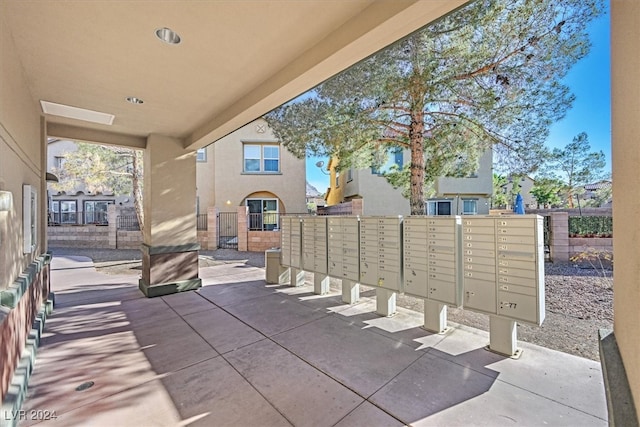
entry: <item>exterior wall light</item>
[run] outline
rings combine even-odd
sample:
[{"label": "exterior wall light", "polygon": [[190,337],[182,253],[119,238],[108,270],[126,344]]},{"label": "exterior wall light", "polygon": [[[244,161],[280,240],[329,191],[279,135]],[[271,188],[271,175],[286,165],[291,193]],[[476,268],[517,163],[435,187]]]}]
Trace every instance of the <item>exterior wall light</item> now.
[{"label": "exterior wall light", "polygon": [[227,200],[226,203],[226,205],[231,205],[231,201],[229,200]]}]

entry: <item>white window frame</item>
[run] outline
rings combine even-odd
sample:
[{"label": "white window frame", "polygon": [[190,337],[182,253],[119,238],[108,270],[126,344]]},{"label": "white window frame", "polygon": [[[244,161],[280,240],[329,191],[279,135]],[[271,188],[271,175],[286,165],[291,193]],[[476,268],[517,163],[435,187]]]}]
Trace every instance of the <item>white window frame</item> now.
[{"label": "white window frame", "polygon": [[[463,204],[462,209],[462,215],[477,215],[478,213],[478,199],[472,198],[474,199],[465,198],[467,199],[462,199]],[[473,211],[467,211],[465,206],[467,202],[473,202]]]},{"label": "white window frame", "polygon": [[33,253],[37,246],[37,231],[38,233],[37,221],[38,203],[36,190],[34,186],[24,184],[23,188],[23,253],[26,254]]},{"label": "white window frame", "polygon": [[[250,174],[277,174],[281,173],[281,166],[282,162],[281,155],[282,151],[279,143],[268,143],[246,142],[243,145],[243,173]],[[249,147],[259,147],[260,157],[247,157],[246,150]],[[255,171],[251,170],[247,170],[247,160],[259,160],[259,169]],[[265,165],[267,160],[277,160],[277,170],[273,171],[266,171]],[[277,148],[278,152],[278,156],[277,159],[272,157],[266,157],[265,152],[265,148]]]}]

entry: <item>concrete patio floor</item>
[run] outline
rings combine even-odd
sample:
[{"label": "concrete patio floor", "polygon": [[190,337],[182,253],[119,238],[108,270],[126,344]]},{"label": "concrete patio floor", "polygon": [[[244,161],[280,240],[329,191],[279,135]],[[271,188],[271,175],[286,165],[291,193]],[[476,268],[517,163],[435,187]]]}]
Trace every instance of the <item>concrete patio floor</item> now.
[{"label": "concrete patio floor", "polygon": [[[517,361],[485,350],[488,333],[454,324],[446,335],[432,334],[421,328],[422,314],[402,309],[391,319],[375,315],[375,300],[364,298],[356,305],[342,304],[340,295],[316,296],[312,284],[296,288],[265,284],[265,270],[237,262],[201,269],[202,289],[147,300],[137,288],[137,277],[97,274],[89,258],[53,257],[51,278],[57,306],[47,324],[23,409],[28,418],[18,425],[111,426],[422,426],[517,425],[586,426],[607,424],[606,401],[599,363],[522,342],[523,355]],[[29,416],[35,411],[55,412],[56,420],[41,421]],[[93,386],[78,392],[76,387],[91,381]]]}]

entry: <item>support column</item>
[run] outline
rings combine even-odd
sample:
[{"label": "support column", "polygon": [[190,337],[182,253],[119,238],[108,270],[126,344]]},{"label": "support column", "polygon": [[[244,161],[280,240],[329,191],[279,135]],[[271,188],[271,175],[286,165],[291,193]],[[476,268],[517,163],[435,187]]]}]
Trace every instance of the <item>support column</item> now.
[{"label": "support column", "polygon": [[494,352],[514,358],[518,358],[521,354],[521,350],[517,348],[517,326],[516,321],[501,317],[490,315],[490,342],[489,349]]},{"label": "support column", "polygon": [[117,208],[115,204],[109,204],[107,208],[108,235],[108,247],[111,249],[117,249]]},{"label": "support column", "polygon": [[202,280],[198,278],[198,245],[195,208],[196,202],[196,153],[184,150],[181,140],[160,135],[150,135],[147,140],[144,170],[144,223],[142,251],[142,277],[139,283],[140,290],[148,297],[159,296],[199,288]]},{"label": "support column", "polygon": [[564,212],[551,213],[550,220],[550,229],[551,233],[550,246],[550,257],[552,262],[569,262],[569,244],[568,221],[568,213]]},{"label": "support column", "polygon": [[359,284],[351,280],[343,279],[341,287],[342,287],[342,302],[349,304],[356,304],[359,300]]},{"label": "support column", "polygon": [[390,290],[385,289],[381,288],[376,288],[376,313],[382,316],[390,317],[396,313],[396,293]]},{"label": "support column", "polygon": [[314,273],[314,294],[320,295],[324,295],[329,293],[330,279],[327,275],[319,273]]},{"label": "support column", "polygon": [[424,329],[440,334],[446,333],[447,328],[447,307],[446,305],[432,300],[424,299]]},{"label": "support column", "polygon": [[247,206],[241,206],[237,208],[237,222],[238,220],[237,231],[238,251],[248,251],[248,219],[249,211]]},{"label": "support column", "polygon": [[[640,251],[640,200],[634,191],[640,184],[638,169],[640,162],[640,150],[638,146],[638,136],[640,132],[640,82],[637,75],[640,64],[640,2],[631,0],[611,2],[611,77],[612,143],[613,201],[613,213],[615,269],[614,316],[614,336],[619,354],[613,355],[608,352],[601,353],[601,359],[620,360],[624,366],[617,366],[624,370],[631,395],[622,400],[611,396],[608,386],[609,418],[611,425],[638,425],[640,408],[640,315],[640,262],[638,258]],[[634,406],[633,415],[625,418],[623,405],[629,410]],[[606,384],[612,384],[612,379],[605,375]]]},{"label": "support column", "polygon": [[299,268],[290,267],[290,281],[289,285],[293,287],[298,287],[304,285],[305,279],[305,274],[304,270],[298,269]]}]

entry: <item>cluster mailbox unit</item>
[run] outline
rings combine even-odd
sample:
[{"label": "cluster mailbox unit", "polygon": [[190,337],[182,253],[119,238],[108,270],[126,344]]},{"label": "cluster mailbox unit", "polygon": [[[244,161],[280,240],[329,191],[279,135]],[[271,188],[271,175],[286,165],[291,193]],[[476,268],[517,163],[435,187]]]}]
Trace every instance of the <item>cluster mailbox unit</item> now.
[{"label": "cluster mailbox unit", "polygon": [[308,271],[316,273],[327,274],[327,216],[307,216],[302,218],[302,269]]},{"label": "cluster mailbox unit", "polygon": [[463,306],[467,309],[539,325],[543,322],[545,314],[544,297],[543,245],[542,218],[536,215],[517,215],[512,216],[498,216],[464,217],[462,221],[463,246],[462,251],[464,271],[463,277],[464,297]]},{"label": "cluster mailbox unit", "polygon": [[460,245],[460,217],[426,217],[416,216],[404,218],[404,289],[405,293],[415,296],[440,302],[458,307],[461,303],[460,258],[455,254]]},{"label": "cluster mailbox unit", "polygon": [[281,219],[281,264],[286,267],[301,268],[301,227],[300,218],[296,216],[283,216]]},{"label": "cluster mailbox unit", "polygon": [[425,328],[439,332],[446,330],[446,305],[463,308],[491,315],[490,349],[505,354],[516,355],[516,321],[541,325],[545,316],[544,291],[544,264],[542,217],[535,215],[508,215],[504,216],[428,216],[314,217],[282,217],[281,264],[296,269],[295,285],[301,284],[299,274],[305,270],[314,273],[314,292],[321,294],[328,290],[329,277],[343,279],[343,301],[357,301],[357,283],[377,288],[377,313],[385,315],[394,314],[396,293],[405,293],[425,299]]},{"label": "cluster mailbox unit", "polygon": [[360,217],[354,216],[334,216],[328,218],[328,272],[329,276],[356,282],[360,281],[359,261],[360,263],[359,226]]},{"label": "cluster mailbox unit", "polygon": [[402,216],[389,217],[373,216],[369,217],[362,217],[360,221],[360,284],[372,286],[396,292],[403,292],[402,281]]}]

